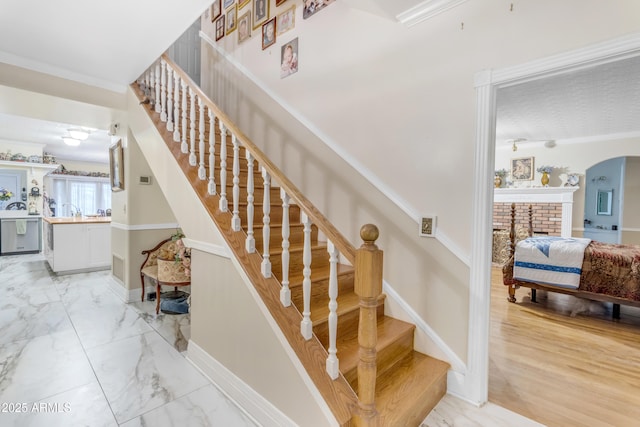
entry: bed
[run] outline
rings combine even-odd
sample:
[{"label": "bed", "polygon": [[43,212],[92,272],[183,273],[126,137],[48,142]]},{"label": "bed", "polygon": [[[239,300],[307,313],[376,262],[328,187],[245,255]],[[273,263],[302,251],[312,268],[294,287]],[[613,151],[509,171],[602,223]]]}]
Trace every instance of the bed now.
[{"label": "bed", "polygon": [[[503,266],[503,283],[508,287],[509,301],[516,302],[515,291],[520,287],[531,288],[531,301],[536,302],[536,289],[572,295],[584,299],[613,303],[613,318],[620,318],[620,305],[628,305],[640,307],[640,246],[604,243],[587,239],[551,237],[530,237],[515,244],[516,228],[516,207],[513,203],[511,207],[510,242],[510,258]],[[532,236],[531,208],[529,208],[528,235]],[[560,258],[553,258],[554,254],[564,253]],[[546,264],[539,263],[539,259],[545,259]],[[577,252],[582,246],[582,253]]]}]

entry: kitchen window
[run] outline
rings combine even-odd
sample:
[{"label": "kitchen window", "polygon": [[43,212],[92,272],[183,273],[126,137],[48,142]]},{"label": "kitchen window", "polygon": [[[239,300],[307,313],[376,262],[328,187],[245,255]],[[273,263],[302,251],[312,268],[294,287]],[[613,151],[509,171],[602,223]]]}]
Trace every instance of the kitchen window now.
[{"label": "kitchen window", "polygon": [[108,178],[102,178],[78,176],[69,176],[62,178],[53,178],[52,192],[49,196],[56,201],[56,216],[61,217],[72,216],[78,210],[83,214],[95,214],[100,210],[111,209],[111,190]]}]

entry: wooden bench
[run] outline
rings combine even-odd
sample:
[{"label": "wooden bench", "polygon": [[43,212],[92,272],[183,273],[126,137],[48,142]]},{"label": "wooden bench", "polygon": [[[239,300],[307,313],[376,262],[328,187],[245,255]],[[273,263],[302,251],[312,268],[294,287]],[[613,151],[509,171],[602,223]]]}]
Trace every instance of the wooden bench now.
[{"label": "wooden bench", "polygon": [[142,255],[146,254],[146,258],[140,268],[141,283],[142,291],[141,300],[144,301],[145,295],[145,276],[156,284],[156,315],[159,311],[160,305],[161,286],[174,286],[175,290],[180,286],[186,286],[190,285],[190,277],[185,275],[182,263],[176,262],[175,259],[165,259],[161,258],[161,254],[166,252],[175,253],[175,249],[170,246],[177,244],[170,238],[162,241],[152,249],[142,251]]}]

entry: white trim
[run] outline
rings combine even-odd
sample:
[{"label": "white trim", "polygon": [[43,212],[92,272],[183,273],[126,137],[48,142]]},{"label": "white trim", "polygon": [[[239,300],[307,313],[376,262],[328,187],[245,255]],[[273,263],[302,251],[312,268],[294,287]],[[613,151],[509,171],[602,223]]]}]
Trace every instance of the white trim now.
[{"label": "white trim", "polygon": [[594,45],[515,66],[492,71],[488,70],[478,72],[475,77],[477,110],[476,121],[473,212],[472,247],[472,259],[470,279],[469,323],[468,344],[468,368],[465,387],[465,397],[472,401],[483,403],[487,401],[488,393],[488,354],[490,307],[491,265],[491,241],[490,236],[492,225],[491,217],[488,212],[493,203],[493,189],[489,187],[492,182],[495,151],[495,116],[496,112],[495,97],[498,88],[516,84],[591,66],[606,63],[640,54],[640,32]]},{"label": "white trim", "polygon": [[[386,197],[397,206],[418,225],[420,224],[421,213],[388,186],[366,167],[356,158],[347,152],[324,133],[283,99],[278,96],[261,82],[245,67],[228,54],[211,39],[204,32],[200,31],[200,37],[209,44],[221,55],[232,64],[250,80],[299,122],[352,167]],[[438,241],[463,262],[468,265],[469,263],[469,254],[454,244],[452,240],[448,237],[442,231],[438,229],[435,236]]]},{"label": "white trim", "polygon": [[[619,231],[630,232],[640,232],[640,228],[622,227],[624,228],[619,228]],[[583,228],[582,230],[584,230]]]},{"label": "white trim", "polygon": [[176,223],[154,224],[141,224],[133,225],[116,222],[111,221],[111,226],[118,229],[130,231],[143,231],[148,230],[171,229],[175,229],[181,227]]},{"label": "white trim", "polygon": [[298,427],[295,423],[277,408],[210,355],[193,341],[189,340],[186,358],[198,369],[241,410],[258,425],[269,427],[288,427]]},{"label": "white trim", "polygon": [[224,246],[196,240],[188,238],[183,238],[185,245],[189,248],[196,249],[200,251],[226,258],[231,258],[231,253],[228,247]]},{"label": "white trim", "polygon": [[467,1],[468,0],[427,0],[397,15],[396,18],[399,22],[409,27],[410,27],[440,14]]}]

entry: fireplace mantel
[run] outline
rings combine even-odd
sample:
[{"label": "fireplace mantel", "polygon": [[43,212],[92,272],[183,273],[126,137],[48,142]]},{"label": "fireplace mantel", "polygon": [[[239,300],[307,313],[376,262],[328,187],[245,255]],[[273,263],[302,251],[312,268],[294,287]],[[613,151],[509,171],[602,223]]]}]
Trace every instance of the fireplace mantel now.
[{"label": "fireplace mantel", "polygon": [[573,197],[574,193],[580,188],[576,186],[574,187],[545,187],[523,188],[494,188],[494,203],[558,203],[562,204],[561,237],[571,237],[572,231],[572,219]]}]

